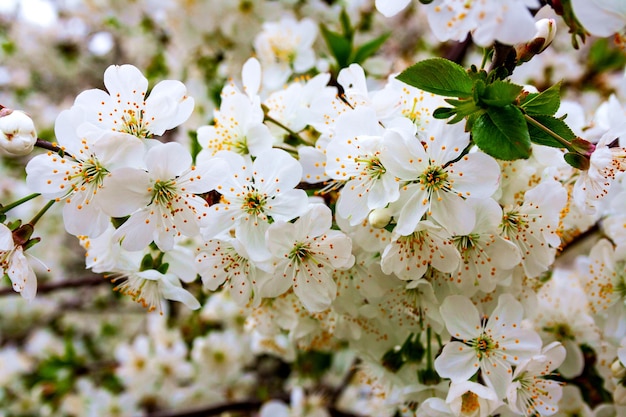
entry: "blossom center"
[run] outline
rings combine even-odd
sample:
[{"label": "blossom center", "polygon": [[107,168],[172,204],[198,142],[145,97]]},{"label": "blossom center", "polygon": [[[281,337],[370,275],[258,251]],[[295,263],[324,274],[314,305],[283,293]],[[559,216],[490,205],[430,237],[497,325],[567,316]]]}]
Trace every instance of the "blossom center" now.
[{"label": "blossom center", "polygon": [[502,231],[506,235],[512,234],[516,234],[520,232],[527,226],[526,222],[518,211],[509,211],[503,215],[502,222],[500,226]]},{"label": "blossom center", "polygon": [[419,183],[427,190],[429,195],[430,195],[441,190],[444,191],[451,191],[451,186],[450,182],[448,179],[448,173],[443,169],[439,166],[435,166],[431,165],[419,176]]},{"label": "blossom center", "polygon": [[311,252],[309,243],[304,242],[296,242],[293,247],[288,256],[288,258],[296,262],[297,263],[301,263],[311,257]]},{"label": "blossom center", "polygon": [[108,175],[109,171],[101,165],[99,161],[93,157],[77,164],[77,171],[73,178],[78,178],[78,183],[83,186],[88,185],[95,188],[100,187],[105,177]]},{"label": "blossom center", "polygon": [[175,185],[176,184],[175,180],[167,180],[165,181],[157,180],[154,184],[152,191],[152,201],[160,205],[167,206],[171,205],[171,201],[175,199],[177,195],[177,189]]},{"label": "blossom center", "polygon": [[499,348],[499,343],[493,340],[490,335],[484,333],[474,340],[472,344],[476,352],[479,359],[491,356],[494,350]]},{"label": "blossom center", "polygon": [[365,164],[364,170],[361,172],[364,172],[366,176],[372,179],[379,179],[386,173],[386,169],[382,164],[378,156],[371,156],[373,157],[357,159],[357,163],[361,163]]},{"label": "blossom center", "polygon": [[124,114],[122,116],[122,125],[119,131],[130,134],[139,138],[144,138],[149,137],[150,133],[147,127],[148,123],[144,121],[143,116],[143,110],[136,111],[131,109],[127,109],[129,110],[124,110]]},{"label": "blossom center", "polygon": [[258,192],[256,189],[252,188],[244,198],[242,206],[242,210],[248,214],[257,216],[263,213],[267,198],[266,196]]}]

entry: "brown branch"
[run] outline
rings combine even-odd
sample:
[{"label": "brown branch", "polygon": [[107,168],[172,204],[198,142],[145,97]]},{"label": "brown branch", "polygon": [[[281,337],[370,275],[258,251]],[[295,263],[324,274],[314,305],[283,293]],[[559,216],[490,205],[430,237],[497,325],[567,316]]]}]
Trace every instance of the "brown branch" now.
[{"label": "brown branch", "polygon": [[[77,279],[58,282],[46,283],[38,286],[37,293],[40,294],[52,292],[60,290],[71,289],[75,288],[96,286],[110,283],[106,279],[99,275],[95,275]],[[12,294],[15,294],[12,288],[0,288],[0,297]]]},{"label": "brown branch", "polygon": [[[247,412],[250,414],[255,411],[259,410],[264,403],[263,401],[251,399],[253,400],[249,400],[236,402],[224,403],[204,408],[179,412],[175,411],[160,411],[149,413],[146,417],[204,417],[217,416],[227,412]],[[361,417],[361,416],[341,411],[333,407],[328,408],[329,414],[333,417]],[[284,401],[284,399],[279,400]]]}]

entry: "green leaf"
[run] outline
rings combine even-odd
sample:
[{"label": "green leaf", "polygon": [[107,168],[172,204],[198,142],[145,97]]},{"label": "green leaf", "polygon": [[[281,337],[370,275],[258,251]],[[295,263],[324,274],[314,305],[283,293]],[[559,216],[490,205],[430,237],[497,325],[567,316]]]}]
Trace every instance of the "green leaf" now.
[{"label": "green leaf", "polygon": [[523,115],[519,109],[511,105],[499,108],[488,109],[486,113],[475,119],[471,130],[474,141],[478,147],[486,153],[498,159],[505,160],[525,159],[529,157],[531,153],[531,144],[526,122]]},{"label": "green leaf", "polygon": [[432,93],[449,97],[459,97],[466,98],[472,96],[473,83],[471,78],[463,67],[451,61],[441,58],[433,58],[419,62],[408,68],[395,78],[417,88]]},{"label": "green leaf", "polygon": [[352,48],[352,41],[344,36],[338,33],[329,30],[323,23],[320,27],[322,35],[332,55],[336,60],[338,67],[343,68],[348,66]]},{"label": "green leaf", "polygon": [[342,8],[339,18],[340,18],[341,27],[343,32],[344,37],[352,42],[354,34],[354,31],[351,24],[349,16],[345,8]]},{"label": "green leaf", "polygon": [[362,45],[356,49],[351,60],[350,59],[351,63],[356,63],[360,64],[370,57],[376,53],[388,38],[391,33],[386,33]]},{"label": "green leaf", "polygon": [[433,113],[433,117],[437,119],[447,119],[452,116],[456,114],[456,110],[453,108],[442,107],[435,109]]},{"label": "green leaf", "polygon": [[523,87],[512,83],[499,80],[495,80],[492,84],[487,85],[480,99],[481,102],[490,106],[502,107],[514,103],[516,99],[523,89]]},{"label": "green leaf", "polygon": [[556,113],[560,106],[560,95],[561,81],[540,93],[535,93],[529,94],[524,98],[520,104],[527,114],[532,115],[548,115],[552,116]]},{"label": "green leaf", "polygon": [[[565,122],[561,119],[546,115],[531,116],[536,121],[569,142],[577,137],[576,136]],[[541,129],[535,126],[531,123],[527,123],[528,131],[532,142],[538,144],[552,147],[561,148],[565,147],[562,143]]]}]

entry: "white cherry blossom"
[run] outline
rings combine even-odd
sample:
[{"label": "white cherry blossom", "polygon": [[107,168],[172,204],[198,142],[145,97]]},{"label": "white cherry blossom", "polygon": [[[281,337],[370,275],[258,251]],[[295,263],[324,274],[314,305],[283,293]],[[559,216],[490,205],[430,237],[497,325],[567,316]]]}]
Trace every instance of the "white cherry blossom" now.
[{"label": "white cherry blossom", "polygon": [[559,367],[565,358],[566,352],[563,346],[557,342],[553,342],[543,348],[540,354],[534,356],[516,367],[512,377],[512,382],[507,391],[508,406],[520,415],[531,416],[538,414],[542,416],[550,416],[556,413],[558,409],[558,403],[562,395],[562,383],[545,377],[552,376],[554,370]]},{"label": "white cherry blossom", "polygon": [[480,46],[489,46],[496,40],[510,45],[528,41],[535,35],[535,22],[528,8],[539,8],[540,4],[538,0],[475,0],[471,1],[459,0],[436,0],[425,6],[430,27],[436,37],[441,41],[453,40],[462,41],[466,39],[467,35],[471,32],[473,41]]},{"label": "white cherry blossom", "polygon": [[309,210],[293,223],[277,222],[267,230],[267,243],[271,252],[275,259],[275,273],[262,284],[262,296],[275,297],[285,292],[291,287],[307,310],[313,312],[324,311],[336,297],[337,287],[332,276],[332,270],[350,268],[354,263],[354,257],[351,252],[351,241],[344,233],[330,229],[332,220],[330,209],[324,205],[314,203]]},{"label": "white cherry blossom", "polygon": [[226,162],[214,187],[222,196],[220,202],[209,207],[202,231],[202,236],[208,241],[234,228],[235,235],[245,247],[251,260],[256,261],[266,260],[270,257],[265,238],[265,233],[272,221],[289,221],[305,212],[308,205],[308,199],[305,190],[294,189],[301,179],[302,168],[298,162],[283,150],[271,149],[262,153],[252,162],[235,153],[227,151],[221,152],[205,163],[216,164],[220,159]]},{"label": "white cherry blossom", "polygon": [[203,148],[211,157],[221,150],[226,150],[244,154],[256,155],[271,148],[275,140],[267,126],[263,124],[264,113],[259,103],[255,103],[246,95],[232,89],[227,93],[223,94],[220,110],[214,112],[214,124],[200,127],[197,132],[198,141]]},{"label": "white cherry blossom", "polygon": [[523,205],[509,206],[504,207],[502,221],[500,226],[502,234],[505,238],[519,247],[521,254],[521,261],[527,276],[533,278],[547,270],[554,261],[556,251],[561,242],[557,232],[559,225],[560,213],[567,202],[567,193],[561,184],[552,179],[548,179],[526,192],[524,196],[524,201]]},{"label": "white cherry blossom", "polygon": [[404,119],[399,120],[400,124],[386,129],[379,125],[375,112],[371,108],[363,106],[342,115],[338,118],[334,137],[326,148],[326,155],[327,159],[326,168],[327,175],[337,181],[345,181],[337,205],[337,215],[349,220],[351,225],[355,225],[366,219],[370,211],[385,207],[388,203],[396,200],[399,196],[398,183],[394,175],[389,173],[381,160],[387,142],[395,137],[399,141],[410,141],[414,136],[415,126]]},{"label": "white cherry blossom", "polygon": [[194,107],[194,100],[187,95],[186,87],[180,81],[166,80],[160,82],[152,88],[147,98],[148,81],[135,66],[128,65],[112,66],[107,68],[104,74],[104,82],[107,92],[97,89],[86,90],[77,96],[73,105],[82,109],[84,120],[78,127],[79,136],[91,136],[95,138],[118,133],[131,135],[141,139],[148,138],[154,135],[162,135],[165,131],[180,125],[188,119]]},{"label": "white cherry blossom", "polygon": [[121,168],[112,172],[107,180],[109,185],[102,189],[102,197],[101,204],[105,212],[112,217],[131,216],[115,231],[115,236],[122,241],[122,246],[129,250],[141,250],[154,241],[161,250],[169,250],[173,248],[176,237],[183,236],[193,237],[199,234],[200,226],[208,210],[208,203],[198,195],[212,190],[221,172],[223,165],[220,161],[214,161],[210,164],[201,162],[196,166],[191,166],[191,156],[182,145],[174,142],[154,146],[146,153],[145,162],[147,170],[129,167]]},{"label": "white cherry blossom", "polygon": [[51,151],[36,156],[30,160],[26,168],[27,184],[33,191],[41,193],[44,197],[65,203],[63,209],[64,226],[70,234],[96,237],[105,231],[111,218],[102,210],[100,192],[103,188],[109,173],[117,168],[129,166],[143,166],[144,145],[139,139],[132,137],[108,136],[95,141],[79,137],[73,127],[76,120],[81,118],[81,112],[77,107],[60,112],[55,123],[55,131],[60,145],[64,151],[63,156]]},{"label": "white cherry blossom", "polygon": [[472,207],[465,202],[469,198],[490,198],[497,188],[500,170],[496,161],[488,155],[478,152],[462,155],[463,150],[469,145],[469,137],[460,124],[451,125],[433,121],[424,133],[424,144],[415,138],[405,138],[398,135],[390,136],[385,143],[385,151],[381,156],[380,160],[388,175],[396,176],[400,181],[400,198],[391,204],[397,225],[394,231],[402,235],[411,235],[424,215],[433,219],[453,234],[465,234],[474,228],[475,217]]},{"label": "white cherry blossom", "polygon": [[467,297],[456,295],[448,296],[441,305],[441,313],[447,328],[454,340],[446,344],[441,354],[435,361],[435,368],[439,375],[456,383],[468,380],[479,370],[486,383],[498,393],[498,398],[503,398],[511,377],[512,365],[516,365],[540,352],[542,342],[538,334],[531,330],[522,328],[521,324],[524,314],[522,305],[510,294],[504,294],[499,297],[497,308],[487,317],[481,317],[478,310]]},{"label": "white cherry blossom", "polygon": [[[226,284],[234,301],[239,305],[243,307],[254,297],[253,305],[258,306],[260,300],[258,285],[259,277],[265,274],[265,270],[259,268],[249,259],[244,246],[236,239],[225,237],[221,239],[211,239],[198,249],[196,257],[196,267],[203,283],[204,289],[210,291],[217,291],[220,286]],[[272,269],[266,265],[264,269]]]},{"label": "white cherry blossom", "polygon": [[264,22],[262,32],[254,39],[254,49],[263,68],[263,83],[266,87],[275,89],[281,87],[293,73],[302,73],[315,66],[315,55],[312,46],[317,36],[317,27],[313,20],[306,18],[298,21],[291,17],[284,17],[278,22]]}]

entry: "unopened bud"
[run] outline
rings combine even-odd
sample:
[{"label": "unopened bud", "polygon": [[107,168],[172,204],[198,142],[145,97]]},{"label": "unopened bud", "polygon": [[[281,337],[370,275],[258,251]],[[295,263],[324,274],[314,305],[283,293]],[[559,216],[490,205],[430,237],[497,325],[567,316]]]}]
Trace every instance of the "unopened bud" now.
[{"label": "unopened bud", "polygon": [[368,217],[369,222],[372,227],[377,228],[383,228],[389,224],[391,220],[392,216],[392,211],[388,208],[382,208],[380,209],[375,209],[371,211]]},{"label": "unopened bud", "polygon": [[13,155],[26,155],[32,151],[37,139],[37,133],[33,122],[31,118],[23,112],[6,108],[0,109],[0,148]]},{"label": "unopened bud", "polygon": [[515,46],[518,65],[525,62],[529,61],[531,58],[545,50],[552,42],[556,34],[556,21],[553,19],[549,19],[545,18],[534,23],[537,31],[534,37],[531,41],[521,44]]}]

